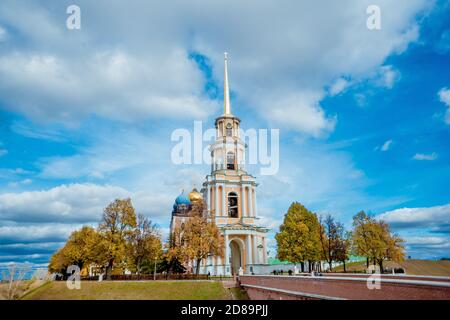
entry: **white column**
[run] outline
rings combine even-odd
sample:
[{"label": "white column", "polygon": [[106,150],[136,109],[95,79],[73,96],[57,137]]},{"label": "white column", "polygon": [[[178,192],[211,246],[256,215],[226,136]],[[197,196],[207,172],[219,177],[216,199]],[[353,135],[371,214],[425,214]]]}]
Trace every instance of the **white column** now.
[{"label": "white column", "polygon": [[253,212],[253,187],[249,187],[249,211],[248,216],[251,217],[254,215]]},{"label": "white column", "polygon": [[247,258],[246,256],[247,262],[246,260],[247,264],[246,273],[251,273],[250,268],[250,267],[253,263],[252,262],[252,254],[251,239],[251,235],[247,235],[246,240],[246,244]]},{"label": "white column", "polygon": [[262,237],[263,253],[263,262],[261,263],[267,264],[267,254],[266,241],[266,237]]},{"label": "white column", "polygon": [[228,214],[226,210],[227,205],[226,204],[226,198],[225,185],[222,184],[222,215],[224,216],[228,216]]},{"label": "white column", "polygon": [[258,256],[257,241],[257,235],[253,235],[253,247],[254,259],[253,263],[256,264],[260,263],[259,262]]},{"label": "white column", "polygon": [[256,186],[254,189],[254,210],[253,217],[256,217],[257,213],[257,203],[256,190]]},{"label": "white column", "polygon": [[216,216],[220,216],[219,213],[219,199],[218,194],[219,188],[217,184],[215,186],[215,201],[214,206],[215,214]]},{"label": "white column", "polygon": [[229,235],[225,234],[225,255],[224,270],[224,274],[226,275],[230,273],[230,271],[226,269],[229,269],[229,247],[228,236]]},{"label": "white column", "polygon": [[241,186],[242,192],[241,190],[242,195],[241,196],[242,212],[242,217],[246,217],[247,216],[246,207],[246,193],[245,191],[246,189],[244,185]]},{"label": "white column", "polygon": [[208,214],[210,213],[211,209],[211,186],[209,185],[207,185],[207,206]]}]

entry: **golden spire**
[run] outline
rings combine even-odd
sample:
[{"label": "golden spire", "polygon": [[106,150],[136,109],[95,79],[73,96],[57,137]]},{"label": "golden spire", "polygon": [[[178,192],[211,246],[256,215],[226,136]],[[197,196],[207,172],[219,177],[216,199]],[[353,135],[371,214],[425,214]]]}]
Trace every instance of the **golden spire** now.
[{"label": "golden spire", "polygon": [[226,115],[231,114],[230,107],[230,100],[229,91],[228,78],[227,65],[228,55],[226,51],[224,54],[224,114]]}]

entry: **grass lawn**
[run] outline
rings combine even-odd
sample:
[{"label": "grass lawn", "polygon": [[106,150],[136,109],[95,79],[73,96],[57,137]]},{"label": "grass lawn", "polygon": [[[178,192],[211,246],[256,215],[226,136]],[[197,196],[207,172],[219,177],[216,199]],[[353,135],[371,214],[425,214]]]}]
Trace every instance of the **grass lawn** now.
[{"label": "grass lawn", "polygon": [[[401,268],[405,269],[406,273],[410,275],[420,275],[443,276],[450,276],[450,261],[446,260],[441,261],[421,260],[410,259],[400,263],[390,262],[386,262],[384,265],[389,268],[395,267],[397,268],[401,267]],[[347,264],[347,271],[361,271],[365,270],[366,266],[365,261],[363,262],[359,262]],[[334,269],[338,272],[343,272],[343,266],[340,266]]]},{"label": "grass lawn", "polygon": [[82,281],[80,290],[69,290],[66,285],[65,281],[54,281],[43,286],[24,296],[23,299],[32,300],[109,300],[113,299],[134,300],[184,300],[188,299],[199,300],[222,300],[231,299],[230,293],[223,286],[221,282],[211,281],[140,281],[133,282],[111,281],[95,282],[97,281]]}]

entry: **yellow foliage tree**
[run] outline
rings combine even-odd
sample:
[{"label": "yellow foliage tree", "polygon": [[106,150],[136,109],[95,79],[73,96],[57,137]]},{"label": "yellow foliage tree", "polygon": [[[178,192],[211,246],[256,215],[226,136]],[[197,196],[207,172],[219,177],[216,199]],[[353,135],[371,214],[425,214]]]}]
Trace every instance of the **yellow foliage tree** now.
[{"label": "yellow foliage tree", "polygon": [[156,226],[151,221],[141,214],[138,214],[137,227],[133,231],[130,238],[128,257],[129,257],[129,264],[130,268],[135,270],[139,274],[141,273],[141,269],[144,262],[155,261],[161,258],[162,254],[162,248],[161,237]]},{"label": "yellow foliage tree", "polygon": [[280,231],[276,234],[275,238],[277,242],[278,251],[277,252],[278,258],[293,263],[302,263],[302,267],[305,261],[310,261],[309,265],[311,269],[311,264],[320,260],[321,255],[320,226],[316,215],[297,202],[293,202],[284,217],[284,221],[280,227]]},{"label": "yellow foliage tree", "polygon": [[404,240],[397,235],[391,233],[389,225],[383,221],[378,221],[367,215],[364,211],[360,211],[353,219],[353,232],[352,243],[355,254],[366,257],[368,262],[371,260],[374,264],[378,264],[382,273],[383,271],[383,262],[387,260],[401,262],[404,258]]},{"label": "yellow foliage tree", "polygon": [[135,210],[131,202],[131,199],[117,199],[111,203],[104,209],[103,216],[98,229],[102,239],[97,247],[102,248],[97,257],[102,263],[106,265],[106,278],[111,279],[112,270],[115,263],[124,264],[126,260],[127,250],[127,240],[133,235],[133,229],[137,226]]},{"label": "yellow foliage tree", "polygon": [[191,212],[188,220],[184,225],[180,225],[175,227],[170,239],[170,248],[168,254],[169,261],[176,259],[186,263],[190,261],[196,261],[196,274],[199,275],[200,265],[201,261],[211,255],[218,255],[223,256],[223,239],[218,228],[213,221],[204,216],[204,209],[205,205],[203,201],[195,204]]}]

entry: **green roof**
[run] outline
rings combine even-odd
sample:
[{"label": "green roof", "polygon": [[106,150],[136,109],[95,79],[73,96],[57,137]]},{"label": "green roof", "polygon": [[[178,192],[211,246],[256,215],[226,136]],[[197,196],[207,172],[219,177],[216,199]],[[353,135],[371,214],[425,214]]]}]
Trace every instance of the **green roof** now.
[{"label": "green roof", "polygon": [[[268,259],[268,264],[271,265],[290,264],[290,262],[286,261],[282,261],[276,258],[270,257]],[[349,262],[354,262],[365,261],[366,259],[365,257],[350,255],[348,260],[346,261]]]},{"label": "green roof", "polygon": [[275,258],[269,257],[268,260],[268,264],[270,265],[289,264],[289,262],[287,261],[280,261],[280,260]]}]

